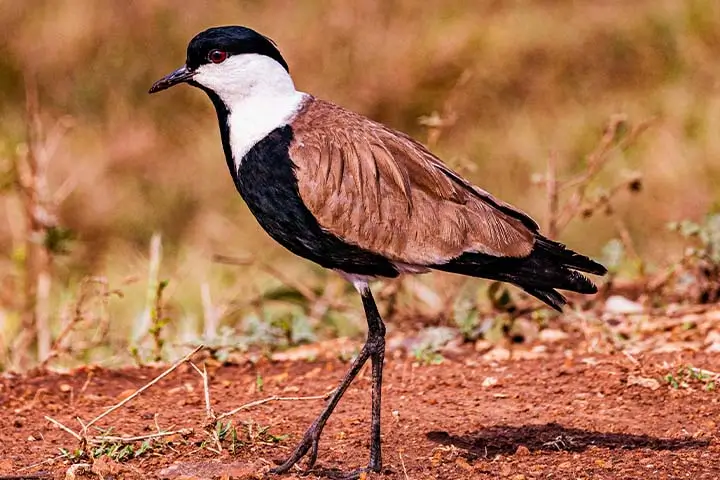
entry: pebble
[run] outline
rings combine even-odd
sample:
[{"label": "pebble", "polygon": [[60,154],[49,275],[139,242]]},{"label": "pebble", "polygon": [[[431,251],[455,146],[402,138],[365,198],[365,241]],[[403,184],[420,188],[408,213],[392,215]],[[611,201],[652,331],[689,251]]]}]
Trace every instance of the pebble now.
[{"label": "pebble", "polygon": [[518,456],[526,456],[530,455],[530,451],[527,447],[523,445],[519,445],[516,450],[515,455]]},{"label": "pebble", "polygon": [[641,313],[644,311],[644,307],[638,303],[618,295],[613,295],[608,298],[605,303],[605,311],[609,313],[618,314],[626,314]]}]

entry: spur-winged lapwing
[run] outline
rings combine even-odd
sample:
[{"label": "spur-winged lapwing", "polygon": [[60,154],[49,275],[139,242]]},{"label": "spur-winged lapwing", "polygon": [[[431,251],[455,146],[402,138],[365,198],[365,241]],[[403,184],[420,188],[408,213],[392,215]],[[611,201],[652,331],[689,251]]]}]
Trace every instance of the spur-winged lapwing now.
[{"label": "spur-winged lapwing", "polygon": [[589,294],[597,290],[590,280],[577,271],[605,275],[605,267],[543,236],[533,218],[466,181],[411,137],[336,105],[296,90],[287,65],[272,40],[246,27],[230,26],[208,29],[191,39],[185,65],[153,84],[150,94],[184,82],[201,89],[209,96],[217,112],[224,154],[236,187],[261,226],[275,240],[294,253],[338,272],[352,283],[361,295],[368,325],[368,339],[341,383],[290,457],[273,471],[285,473],[309,452],[309,468],[316,462],[321,431],[343,394],[368,359],[372,361],[372,412],[369,466],[353,473],[358,477],[362,471],[378,472],[381,468],[380,417],[385,328],[367,283],[377,277],[396,277],[402,273],[422,273],[433,269],[507,282],[516,285],[559,311],[566,301],[556,288]]}]

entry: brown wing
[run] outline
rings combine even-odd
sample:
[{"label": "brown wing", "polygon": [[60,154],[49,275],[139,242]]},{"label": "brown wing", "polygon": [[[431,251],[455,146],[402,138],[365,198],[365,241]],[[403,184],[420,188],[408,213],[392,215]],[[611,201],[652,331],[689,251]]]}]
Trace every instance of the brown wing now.
[{"label": "brown wing", "polygon": [[422,146],[407,136],[333,104],[312,98],[293,121],[294,137],[290,152],[296,167],[300,196],[323,228],[346,241],[385,256],[393,261],[414,265],[428,265],[441,264],[466,252],[479,252],[497,256],[524,257],[532,250],[537,226],[530,218],[465,181]]}]

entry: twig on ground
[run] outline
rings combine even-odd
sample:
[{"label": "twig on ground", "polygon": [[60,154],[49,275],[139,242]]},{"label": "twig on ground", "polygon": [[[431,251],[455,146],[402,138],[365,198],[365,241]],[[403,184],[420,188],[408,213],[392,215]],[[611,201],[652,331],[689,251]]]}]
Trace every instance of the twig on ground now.
[{"label": "twig on ground", "polygon": [[409,479],[404,461],[402,453],[402,451],[399,452],[399,457],[401,464],[403,472],[404,478],[407,480]]},{"label": "twig on ground", "polygon": [[222,453],[222,443],[216,427],[217,423],[216,416],[212,408],[209,389],[209,381],[206,366],[204,363],[202,372],[194,363],[190,362],[190,364],[201,377],[203,381],[203,385],[206,413],[206,423],[204,428],[206,432],[213,440],[216,446],[217,453]]},{"label": "twig on ground", "polygon": [[85,425],[83,431],[83,436],[86,436],[87,427],[88,428],[100,420],[129,402],[151,387],[171,373],[181,365],[186,362],[196,353],[204,347],[204,345],[199,345],[194,349],[163,372],[150,382],[134,392],[134,393],[117,404],[111,407]]},{"label": "twig on ground", "polygon": [[622,353],[636,366],[640,366],[640,362],[626,350],[622,350]]},{"label": "twig on ground", "polygon": [[79,434],[71,429],[60,422],[46,415],[43,417],[48,421],[54,424],[61,429],[70,434],[74,437],[79,441],[83,441],[83,437]]},{"label": "twig on ground", "polygon": [[[46,459],[18,469],[17,470],[18,473],[35,468],[39,466],[54,462],[57,459],[61,457],[61,455],[55,455]],[[19,478],[24,478],[30,480],[33,478],[30,476],[19,476]]]},{"label": "twig on ground", "polygon": [[104,436],[102,435],[93,437],[89,439],[89,443],[97,444],[106,443],[133,443],[139,441],[149,440],[159,438],[175,435],[187,436],[192,435],[194,429],[188,428],[184,428],[177,430],[164,432],[160,432],[146,435],[136,436]]},{"label": "twig on ground", "polygon": [[217,416],[216,420],[219,421],[236,414],[241,411],[270,402],[277,401],[293,401],[316,400],[321,400],[329,398],[334,393],[336,389],[334,389],[322,395],[302,397],[285,397],[274,395],[273,396],[247,403],[227,412]]},{"label": "twig on ground", "polygon": [[204,395],[206,410],[206,418],[210,421],[215,421],[215,415],[213,410],[211,404],[209,389],[209,381],[206,366],[204,363],[202,372],[193,362],[189,362],[193,369],[200,375],[203,380]]},{"label": "twig on ground", "polygon": [[135,398],[152,386],[171,373],[181,365],[186,362],[196,353],[205,346],[199,345],[189,353],[175,363],[147,384],[137,390],[131,395],[115,405],[109,408],[86,424],[78,417],[75,418],[82,427],[79,433],[75,431],[58,421],[48,416],[44,418],[75,438],[80,442],[83,450],[90,444],[97,444],[109,441],[128,443],[144,439],[148,439],[176,434],[187,434],[192,433],[192,429],[182,429],[172,432],[160,432],[153,434],[137,437],[133,437],[111,436],[103,435],[92,437],[87,437],[89,427]]}]

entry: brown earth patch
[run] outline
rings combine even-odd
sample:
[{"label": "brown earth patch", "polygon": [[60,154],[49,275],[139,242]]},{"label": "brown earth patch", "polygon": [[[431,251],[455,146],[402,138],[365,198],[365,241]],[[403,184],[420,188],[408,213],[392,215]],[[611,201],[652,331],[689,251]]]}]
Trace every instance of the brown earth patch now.
[{"label": "brown earth patch", "polygon": [[[720,356],[686,351],[638,356],[637,361],[624,355],[573,354],[572,345],[556,345],[549,351],[537,350],[529,358],[495,361],[465,345],[439,365],[421,365],[404,355],[391,355],[386,361],[383,413],[384,473],[369,478],[402,479],[490,479],[591,478],[595,479],[664,478],[720,479],[720,394],[697,380],[673,389],[663,378],[687,364],[713,371],[720,371]],[[138,457],[118,463],[105,459],[87,467],[73,467],[77,478],[219,478],[261,478],[274,461],[286,456],[322,407],[322,400],[272,402],[243,411],[231,418],[241,427],[233,454],[227,442],[220,454],[213,452],[204,430],[205,408],[202,379],[186,364],[128,404],[99,422],[102,429],[112,428],[112,435],[146,435],[161,430],[193,429],[191,433],[166,437]],[[75,449],[78,441],[45,419],[46,414],[77,431],[81,428],[75,417],[88,421],[154,378],[162,369],[145,367],[114,370],[83,368],[69,374],[39,373],[25,377],[5,376],[0,383],[0,478],[64,478],[72,462],[58,455],[59,448]],[[309,361],[260,362],[210,367],[210,391],[214,410],[219,413],[270,395],[313,396],[332,390],[348,365],[336,359]],[[363,466],[367,463],[370,395],[369,370],[365,370],[342,400],[323,433],[317,470],[306,478],[318,478]],[[262,378],[262,392],[258,391],[258,378]]]}]

